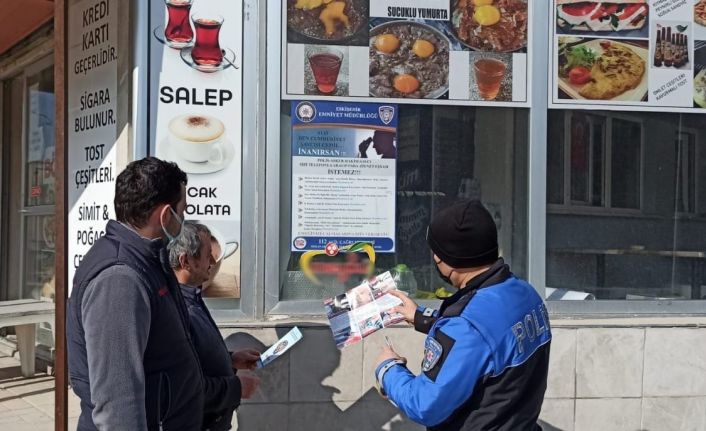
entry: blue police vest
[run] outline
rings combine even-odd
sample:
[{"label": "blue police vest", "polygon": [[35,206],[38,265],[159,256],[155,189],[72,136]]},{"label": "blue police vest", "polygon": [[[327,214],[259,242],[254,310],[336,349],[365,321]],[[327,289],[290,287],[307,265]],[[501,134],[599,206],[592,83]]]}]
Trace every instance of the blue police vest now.
[{"label": "blue police vest", "polygon": [[422,375],[414,376],[403,366],[392,367],[384,376],[383,386],[391,401],[413,420],[427,426],[429,430],[476,430],[521,431],[538,429],[536,424],[546,390],[551,333],[547,310],[541,298],[529,284],[511,274],[501,258],[493,267],[473,280],[470,284],[443,303],[439,312],[431,313],[419,310],[415,319],[415,328],[427,333]]}]

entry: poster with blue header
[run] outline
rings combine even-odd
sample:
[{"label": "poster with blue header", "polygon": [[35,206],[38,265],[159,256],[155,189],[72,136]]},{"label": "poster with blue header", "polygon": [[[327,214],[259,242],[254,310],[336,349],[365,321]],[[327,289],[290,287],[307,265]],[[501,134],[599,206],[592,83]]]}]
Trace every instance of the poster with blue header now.
[{"label": "poster with blue header", "polygon": [[341,248],[356,242],[369,242],[377,253],[395,253],[395,222],[398,107],[393,104],[380,104],[308,101],[295,101],[292,105],[292,192],[291,251],[326,250],[332,243]]}]

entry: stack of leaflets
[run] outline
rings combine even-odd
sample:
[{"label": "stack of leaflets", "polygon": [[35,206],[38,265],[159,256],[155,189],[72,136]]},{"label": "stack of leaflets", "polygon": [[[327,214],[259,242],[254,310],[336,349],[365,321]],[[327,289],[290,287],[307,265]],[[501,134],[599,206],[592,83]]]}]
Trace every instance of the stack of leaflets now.
[{"label": "stack of leaflets", "polygon": [[401,314],[392,312],[391,308],[403,304],[400,299],[388,293],[397,289],[396,285],[390,272],[386,272],[366,281],[345,293],[325,301],[324,304],[336,345],[340,349],[360,341],[365,337],[387,326],[401,322],[405,319]]}]

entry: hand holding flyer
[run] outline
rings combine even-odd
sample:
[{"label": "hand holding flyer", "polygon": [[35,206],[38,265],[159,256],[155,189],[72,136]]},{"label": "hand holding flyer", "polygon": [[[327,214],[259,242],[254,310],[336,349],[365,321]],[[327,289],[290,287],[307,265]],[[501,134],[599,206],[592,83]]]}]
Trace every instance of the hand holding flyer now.
[{"label": "hand holding flyer", "polygon": [[398,290],[390,272],[386,272],[366,281],[345,293],[325,301],[326,311],[337,347],[342,348],[355,343],[376,331],[405,320],[403,315],[392,310],[404,302],[390,292]]}]

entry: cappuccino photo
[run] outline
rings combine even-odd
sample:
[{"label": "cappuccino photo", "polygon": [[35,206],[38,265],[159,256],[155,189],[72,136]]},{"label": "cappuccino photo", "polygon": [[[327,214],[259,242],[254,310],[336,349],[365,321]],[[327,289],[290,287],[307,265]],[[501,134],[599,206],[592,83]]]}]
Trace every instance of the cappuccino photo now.
[{"label": "cappuccino photo", "polygon": [[168,125],[169,135],[169,144],[175,151],[176,155],[188,162],[197,163],[211,163],[215,165],[223,164],[226,159],[226,152],[224,140],[225,128],[223,122],[213,116],[198,114],[190,114],[176,117],[171,120]]}]

